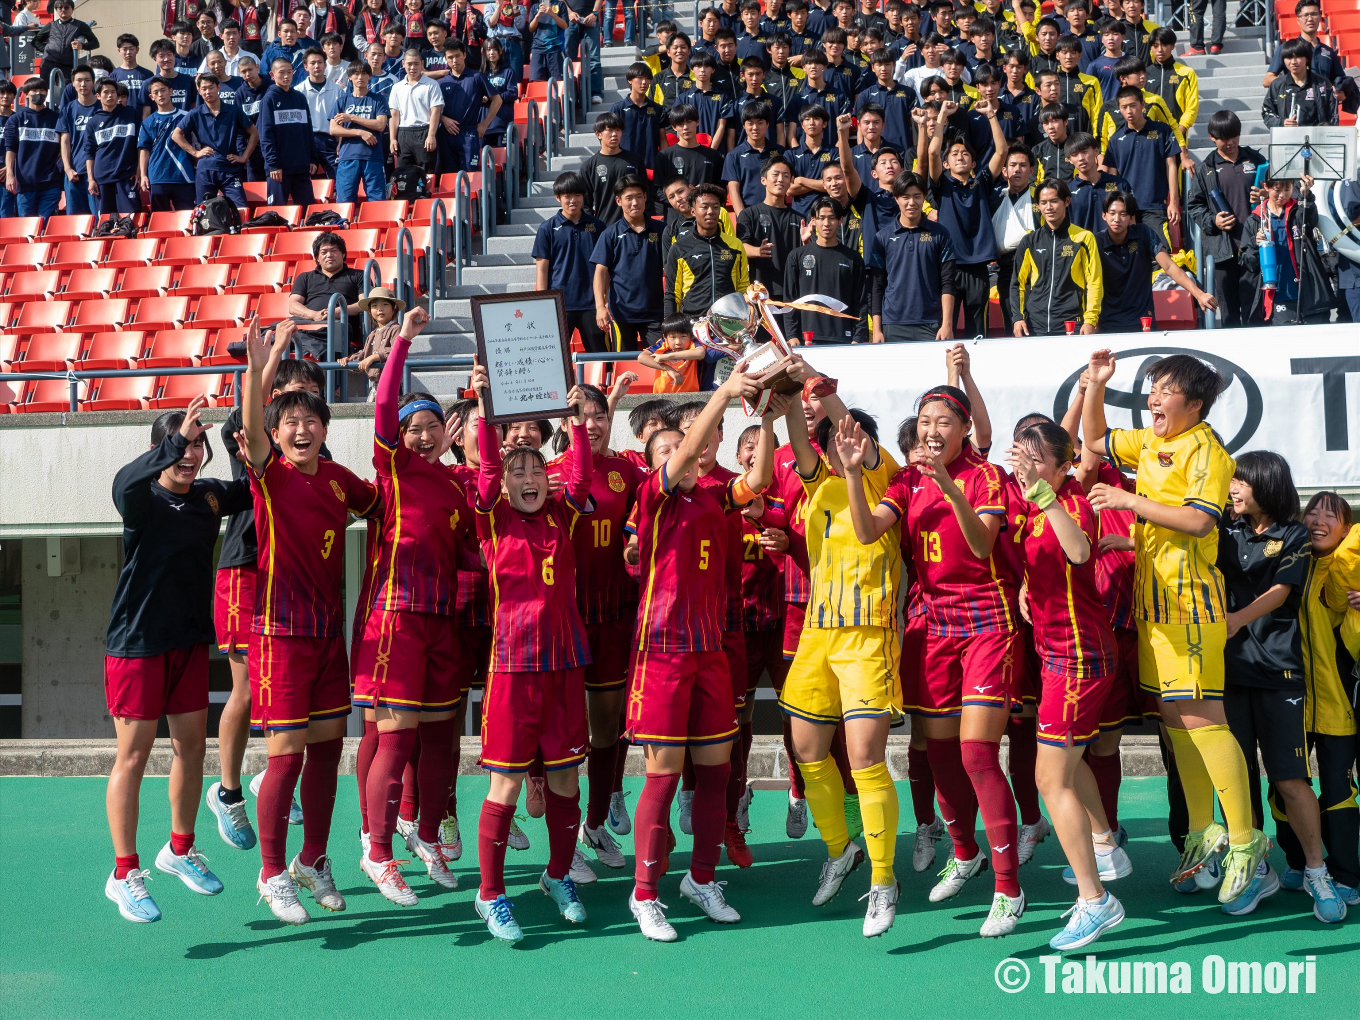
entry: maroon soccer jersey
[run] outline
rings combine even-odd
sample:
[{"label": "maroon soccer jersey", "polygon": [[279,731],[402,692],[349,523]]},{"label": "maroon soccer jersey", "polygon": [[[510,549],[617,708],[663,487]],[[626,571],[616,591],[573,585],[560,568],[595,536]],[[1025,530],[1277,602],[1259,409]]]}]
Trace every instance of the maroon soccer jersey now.
[{"label": "maroon soccer jersey", "polygon": [[725,575],[727,548],[727,524],[724,507],[710,489],[697,486],[689,492],[667,488],[664,468],[648,475],[637,490],[636,520],[642,580],[637,624],[633,643],[634,649],[662,653],[721,651],[725,609]]},{"label": "maroon soccer jersey", "polygon": [[[1096,583],[1111,627],[1132,629],[1137,626],[1133,610],[1136,553],[1133,549],[1099,551],[1098,546],[1093,555],[1096,562]],[[1132,511],[1107,509],[1098,515],[1097,540],[1113,534],[1132,539],[1136,516]],[[1097,482],[1128,489],[1123,475],[1106,461],[1102,460],[1097,473]]]},{"label": "maroon soccer jersey", "polygon": [[727,546],[724,575],[725,597],[724,632],[739,632],[743,630],[743,611],[742,578],[743,563],[742,518],[738,509],[733,506],[729,493],[733,482],[742,476],[716,463],[708,474],[698,478],[698,487],[706,489],[725,507],[727,519]]},{"label": "maroon soccer jersey", "polygon": [[[623,552],[627,519],[643,474],[630,460],[612,454],[594,455],[590,496],[595,506],[588,518],[577,522],[572,534],[576,560],[576,598],[583,622],[589,625],[621,619],[636,599],[636,585],[626,573]],[[565,483],[570,467],[568,452],[549,464],[549,474],[554,483]]]},{"label": "maroon soccer jersey", "polygon": [[584,426],[573,426],[573,443],[579,443],[585,454],[574,459],[571,478],[563,492],[531,515],[515,510],[501,491],[502,466],[493,429],[479,428],[481,462],[476,509],[478,533],[489,570],[492,624],[491,673],[506,673],[569,670],[591,662],[586,635],[576,603],[576,565],[570,529],[588,507],[591,478],[591,458]]},{"label": "maroon soccer jersey", "polygon": [[384,507],[378,554],[374,557],[373,604],[376,609],[452,615],[456,603],[460,536],[466,532],[471,510],[468,493],[443,463],[431,463],[406,448],[400,440],[392,447],[375,435],[373,459]]},{"label": "maroon soccer jersey", "polygon": [[[968,546],[950,504],[936,483],[916,467],[909,467],[897,473],[880,502],[903,520],[902,542],[909,545],[915,572],[924,596],[928,630],[931,635],[958,637],[991,631],[1012,631],[1017,621],[1015,581],[995,551],[986,559],[977,558]],[[1002,472],[968,447],[946,468],[977,514],[1006,516],[1008,508]],[[996,542],[1007,540],[1005,525]]]},{"label": "maroon soccer jersey", "polygon": [[642,473],[646,473],[651,470],[645,459],[643,451],[637,450],[629,449],[619,452],[617,456],[628,461]]},{"label": "maroon soccer jersey", "polygon": [[[488,584],[488,569],[476,533],[475,513],[469,513],[465,526],[466,530],[460,532],[457,573],[457,590],[454,620],[459,627],[485,627],[491,624]],[[447,467],[451,475],[463,488],[471,504],[475,502],[477,471],[465,465],[460,464]]]},{"label": "maroon soccer jersey", "polygon": [[[1094,554],[1081,566],[1070,563],[1045,513],[1030,503],[1021,545],[1030,613],[1034,628],[1036,649],[1046,670],[1066,676],[1081,678],[1104,676],[1113,672],[1116,646],[1096,584],[1096,558]],[[1078,523],[1095,550],[1097,529],[1096,515],[1077,480],[1069,477],[1057,493],[1061,507]]]},{"label": "maroon soccer jersey", "polygon": [[782,629],[784,617],[784,583],[782,567],[788,558],[778,554],[773,554],[760,544],[760,536],[767,525],[763,519],[752,519],[741,514],[741,584],[743,607],[743,626],[748,633]]},{"label": "maroon soccer jersey", "polygon": [[344,538],[349,513],[367,517],[378,511],[379,490],[342,466],[324,458],[318,460],[316,474],[302,473],[272,449],[262,471],[250,471],[258,549],[258,570],[253,632],[261,635],[304,637],[332,637],[342,634]]}]

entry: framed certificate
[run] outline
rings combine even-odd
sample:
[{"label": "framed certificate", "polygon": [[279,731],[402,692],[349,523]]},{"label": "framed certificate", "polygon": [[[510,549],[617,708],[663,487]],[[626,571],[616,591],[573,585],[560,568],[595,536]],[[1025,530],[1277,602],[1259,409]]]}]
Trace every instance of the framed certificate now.
[{"label": "framed certificate", "polygon": [[490,386],[484,397],[487,419],[495,424],[568,416],[571,412],[565,398],[575,383],[562,291],[537,291],[472,297],[470,301],[479,363],[487,368]]}]

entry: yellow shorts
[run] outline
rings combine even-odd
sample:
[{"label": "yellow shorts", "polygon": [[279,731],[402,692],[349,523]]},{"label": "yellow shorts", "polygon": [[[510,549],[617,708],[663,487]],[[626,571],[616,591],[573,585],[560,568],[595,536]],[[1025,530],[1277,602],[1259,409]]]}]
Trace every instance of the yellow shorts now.
[{"label": "yellow shorts", "polygon": [[1140,687],[1165,700],[1222,700],[1224,688],[1224,650],[1226,642],[1226,622],[1211,623],[1169,624],[1138,620],[1138,658]]},{"label": "yellow shorts", "polygon": [[899,668],[901,636],[895,631],[875,625],[837,628],[804,628],[779,699],[780,709],[789,714],[815,723],[832,724],[851,718],[888,717],[895,723],[902,718],[902,695]]}]

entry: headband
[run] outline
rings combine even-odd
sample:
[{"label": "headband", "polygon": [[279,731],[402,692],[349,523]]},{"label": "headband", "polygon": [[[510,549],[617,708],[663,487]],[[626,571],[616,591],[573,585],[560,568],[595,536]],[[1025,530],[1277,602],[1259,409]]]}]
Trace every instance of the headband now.
[{"label": "headband", "polygon": [[922,399],[922,406],[927,403],[937,400],[942,400],[956,407],[962,416],[964,421],[971,421],[971,414],[965,405],[955,397],[945,392],[929,392]]},{"label": "headband", "polygon": [[444,411],[437,402],[425,399],[413,401],[399,409],[398,413],[399,423],[403,422],[413,414],[423,410],[432,411],[442,422],[444,418]]}]

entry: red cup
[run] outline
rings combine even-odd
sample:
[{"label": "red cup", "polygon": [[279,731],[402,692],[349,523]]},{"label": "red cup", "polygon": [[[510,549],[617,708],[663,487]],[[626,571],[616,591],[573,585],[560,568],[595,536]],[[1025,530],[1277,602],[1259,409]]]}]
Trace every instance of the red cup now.
[{"label": "red cup", "polygon": [[813,346],[813,342],[814,332],[809,330],[810,331],[803,331],[803,341],[805,346]]},{"label": "red cup", "polygon": [[1064,322],[1065,331],[1067,335],[1074,335],[1076,331],[1076,321],[1069,320]]},{"label": "red cup", "polygon": [[1151,316],[1144,316],[1140,319],[1143,332],[1151,332],[1153,320]]}]

